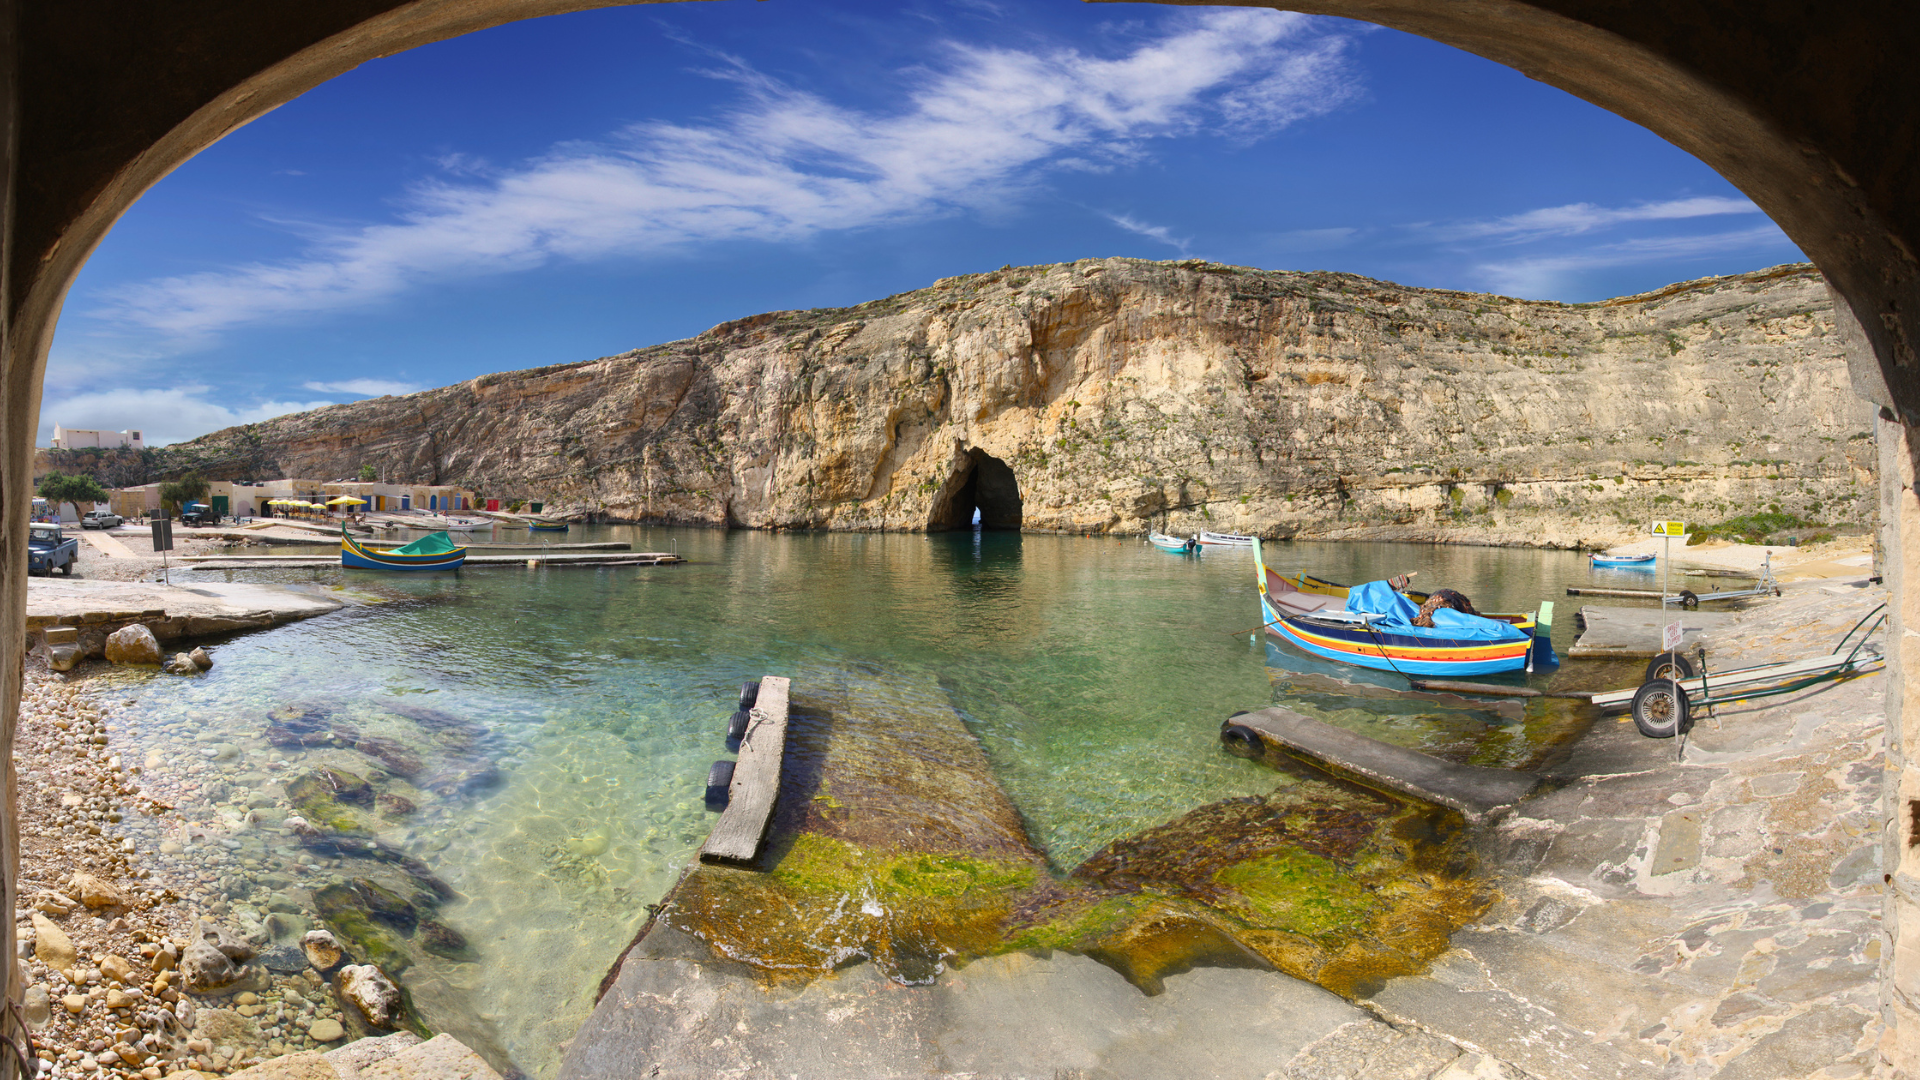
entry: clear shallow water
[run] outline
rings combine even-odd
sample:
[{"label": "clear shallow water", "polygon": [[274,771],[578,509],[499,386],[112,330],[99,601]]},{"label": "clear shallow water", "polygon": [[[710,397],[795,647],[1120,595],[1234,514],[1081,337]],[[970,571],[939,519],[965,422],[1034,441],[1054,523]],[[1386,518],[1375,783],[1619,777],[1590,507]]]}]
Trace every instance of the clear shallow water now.
[{"label": "clear shallow water", "polygon": [[[1218,727],[1227,714],[1276,702],[1391,740],[1490,762],[1518,762],[1571,729],[1552,718],[1462,703],[1365,696],[1317,677],[1298,655],[1251,632],[1260,619],[1248,552],[1169,556],[1139,541],[988,533],[931,535],[771,534],[601,526],[573,528],[566,541],[629,539],[639,551],[677,548],[689,564],[655,568],[483,568],[416,576],[322,569],[201,574],[346,586],[381,598],[378,603],[224,643],[215,669],[200,679],[155,678],[135,688],[117,723],[148,762],[198,760],[208,745],[229,741],[263,792],[320,763],[362,775],[420,807],[412,816],[365,816],[393,846],[419,858],[459,893],[439,916],[473,943],[474,963],[424,957],[406,976],[418,1002],[464,1015],[529,1074],[552,1075],[559,1046],[585,1017],[598,981],[696,850],[711,823],[699,795],[741,680],[788,673],[801,697],[809,684],[885,689],[893,682],[938,686],[978,738],[1037,845],[1064,871],[1111,842],[1224,797],[1272,791],[1285,777],[1219,750]],[[1418,586],[1461,588],[1484,610],[1531,610],[1542,597],[1562,601],[1555,646],[1564,651],[1574,636],[1566,583],[1649,582],[1645,573],[1592,574],[1574,553],[1380,544],[1274,544],[1268,563],[1350,582],[1419,569]],[[270,710],[313,706],[432,758],[440,752],[402,712],[422,708],[478,724],[487,734],[466,756],[499,769],[496,786],[435,784],[435,771],[383,777],[380,762],[348,747],[276,749],[263,738]],[[349,870],[322,864],[296,869],[309,889]],[[260,829],[260,843],[293,852],[291,837]]]}]

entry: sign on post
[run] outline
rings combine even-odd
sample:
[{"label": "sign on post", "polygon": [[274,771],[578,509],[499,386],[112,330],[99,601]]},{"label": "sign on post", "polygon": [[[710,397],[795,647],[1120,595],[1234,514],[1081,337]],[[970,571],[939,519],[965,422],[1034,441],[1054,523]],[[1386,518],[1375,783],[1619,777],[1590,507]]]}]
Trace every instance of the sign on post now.
[{"label": "sign on post", "polygon": [[1666,625],[1663,629],[1662,646],[1662,652],[1674,652],[1681,643],[1683,632],[1681,622],[1677,621]]},{"label": "sign on post", "polygon": [[1685,535],[1685,524],[1680,521],[1653,521],[1651,527],[1651,535],[1672,537]]},{"label": "sign on post", "polygon": [[154,552],[160,552],[169,551],[173,549],[170,518],[153,518],[151,524]]}]

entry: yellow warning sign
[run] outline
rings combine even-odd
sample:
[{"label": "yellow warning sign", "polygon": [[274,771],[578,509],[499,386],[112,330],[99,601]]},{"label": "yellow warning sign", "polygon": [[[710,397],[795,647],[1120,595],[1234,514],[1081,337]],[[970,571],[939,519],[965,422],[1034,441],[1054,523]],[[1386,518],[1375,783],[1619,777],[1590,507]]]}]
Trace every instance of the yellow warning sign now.
[{"label": "yellow warning sign", "polygon": [[1678,536],[1685,535],[1685,527],[1682,521],[1653,521],[1651,527],[1651,535],[1670,536]]}]

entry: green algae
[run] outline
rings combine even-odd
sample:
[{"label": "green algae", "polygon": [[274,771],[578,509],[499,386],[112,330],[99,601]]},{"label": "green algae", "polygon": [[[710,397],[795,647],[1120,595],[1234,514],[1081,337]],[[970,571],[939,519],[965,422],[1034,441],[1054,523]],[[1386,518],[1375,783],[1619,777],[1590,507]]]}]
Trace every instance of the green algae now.
[{"label": "green algae", "polygon": [[1328,860],[1302,851],[1286,851],[1229,866],[1215,873],[1215,881],[1237,894],[1244,917],[1253,924],[1317,937],[1334,934],[1377,917],[1388,899],[1371,890]]}]

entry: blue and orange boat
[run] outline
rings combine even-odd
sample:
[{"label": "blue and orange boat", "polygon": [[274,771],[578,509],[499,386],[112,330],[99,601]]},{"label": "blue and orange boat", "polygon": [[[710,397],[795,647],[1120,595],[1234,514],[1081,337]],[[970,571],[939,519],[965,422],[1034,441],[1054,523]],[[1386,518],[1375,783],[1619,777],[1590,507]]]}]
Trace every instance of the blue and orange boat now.
[{"label": "blue and orange boat", "polygon": [[377,550],[363,546],[347,533],[343,525],[341,559],[343,567],[385,570],[424,571],[458,569],[467,557],[467,548],[453,543],[447,531],[438,531],[401,547],[388,550]]},{"label": "blue and orange boat", "polygon": [[1412,675],[1464,676],[1523,670],[1533,655],[1541,666],[1556,664],[1549,639],[1535,639],[1536,620],[1532,614],[1474,615],[1442,607],[1431,614],[1432,627],[1412,622],[1427,594],[1401,592],[1386,580],[1350,587],[1301,574],[1292,580],[1266,568],[1258,543],[1254,545],[1256,575],[1267,632],[1311,655],[1373,669]]}]

